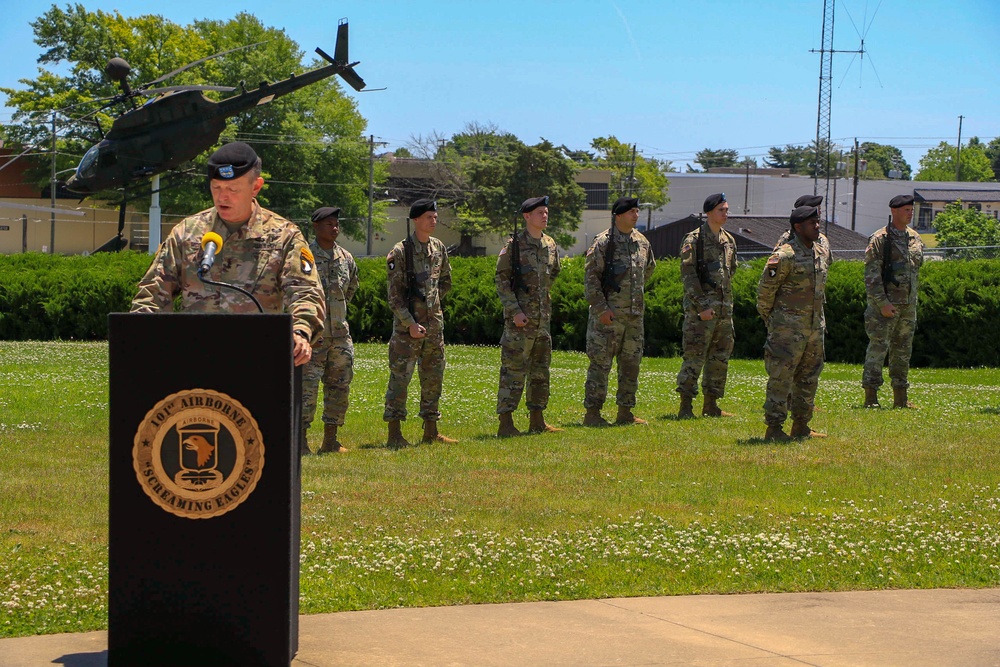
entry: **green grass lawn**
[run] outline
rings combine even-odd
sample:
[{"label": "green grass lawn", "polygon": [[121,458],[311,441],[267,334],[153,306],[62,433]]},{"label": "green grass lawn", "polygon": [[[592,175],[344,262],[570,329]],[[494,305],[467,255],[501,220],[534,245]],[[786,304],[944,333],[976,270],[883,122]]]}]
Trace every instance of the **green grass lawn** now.
[{"label": "green grass lawn", "polygon": [[[644,359],[636,414],[650,425],[593,429],[580,427],[586,357],[578,353],[555,353],[549,420],[567,432],[498,440],[494,410],[500,351],[492,347],[449,347],[441,431],[460,440],[458,446],[423,445],[400,451],[386,450],[381,415],[387,372],[384,344],[358,344],[352,404],[340,438],[352,451],[304,460],[301,608],[304,613],[411,606],[673,594],[1000,586],[1000,369],[917,369],[911,372],[911,397],[920,411],[863,410],[859,366],[830,364],[822,374],[813,426],[831,437],[787,444],[762,443],[765,376],[761,361],[733,361],[724,407],[737,418],[676,422],[678,359]],[[103,343],[0,343],[0,637],[105,628],[107,588],[107,346]],[[404,435],[418,439],[419,420],[404,423]],[[318,419],[310,434],[315,443],[323,432]],[[411,391],[411,413],[416,413],[416,391]],[[526,429],[524,409],[515,418]]]}]

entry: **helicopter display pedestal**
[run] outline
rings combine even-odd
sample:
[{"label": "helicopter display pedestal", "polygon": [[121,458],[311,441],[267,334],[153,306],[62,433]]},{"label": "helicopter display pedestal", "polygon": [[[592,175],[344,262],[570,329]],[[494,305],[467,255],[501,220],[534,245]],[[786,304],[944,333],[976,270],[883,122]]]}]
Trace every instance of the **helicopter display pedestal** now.
[{"label": "helicopter display pedestal", "polygon": [[290,315],[264,314],[114,314],[110,316],[110,442],[108,667],[289,667],[298,647],[301,373],[292,364],[292,324]]}]

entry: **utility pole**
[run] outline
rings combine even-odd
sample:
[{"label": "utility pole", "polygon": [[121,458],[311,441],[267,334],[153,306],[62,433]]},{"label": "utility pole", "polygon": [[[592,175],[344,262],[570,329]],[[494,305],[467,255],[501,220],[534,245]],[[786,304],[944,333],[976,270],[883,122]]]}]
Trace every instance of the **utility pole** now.
[{"label": "utility pole", "polygon": [[369,158],[369,185],[368,208],[366,250],[366,255],[372,256],[373,227],[374,182],[374,148],[376,144],[381,146],[386,144],[386,142],[374,142],[374,135],[370,135],[369,140],[369,147],[370,151]]},{"label": "utility pole", "polygon": [[50,193],[50,205],[52,209],[50,213],[50,220],[51,224],[49,253],[54,255],[55,229],[56,221],[55,216],[56,194],[56,118],[54,110],[51,115],[52,131],[51,160]]},{"label": "utility pole", "polygon": [[633,189],[635,168],[636,160],[636,144],[633,144],[632,151],[631,159],[630,170],[628,181],[628,196],[631,197],[633,193]]},{"label": "utility pole", "polygon": [[750,164],[749,159],[746,163],[745,195],[744,202],[744,215],[748,215],[750,210],[748,197],[749,195],[749,186]]},{"label": "utility pole", "polygon": [[855,138],[854,147],[855,158],[854,163],[854,195],[852,203],[851,226],[851,230],[854,231],[856,227],[856,213],[858,197],[859,171],[859,147],[857,138]]},{"label": "utility pole", "polygon": [[959,122],[958,137],[957,148],[956,171],[956,181],[961,181],[960,173],[960,169],[961,163],[960,164],[961,146],[961,135],[963,115],[959,115]]}]

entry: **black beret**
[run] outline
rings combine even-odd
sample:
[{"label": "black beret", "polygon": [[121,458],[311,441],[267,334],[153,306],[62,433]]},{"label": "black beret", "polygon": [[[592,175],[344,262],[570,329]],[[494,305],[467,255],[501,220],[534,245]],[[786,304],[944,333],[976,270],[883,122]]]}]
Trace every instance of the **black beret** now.
[{"label": "black beret", "polygon": [[727,201],[725,193],[716,193],[718,194],[713,194],[706,198],[703,204],[703,212],[710,212],[722,203]]},{"label": "black beret", "polygon": [[311,221],[315,223],[326,218],[331,217],[339,218],[342,209],[338,207],[322,207],[312,212]]},{"label": "black beret", "polygon": [[790,217],[790,225],[792,225],[806,221],[819,216],[819,211],[817,207],[813,206],[799,206],[792,211]]},{"label": "black beret", "polygon": [[819,195],[803,195],[795,201],[793,208],[797,208],[803,206],[819,207],[823,200],[823,196]]},{"label": "black beret", "polygon": [[549,196],[543,196],[541,197],[531,198],[524,201],[521,206],[520,211],[522,213],[528,213],[542,206],[548,206]]},{"label": "black beret", "polygon": [[436,201],[428,199],[415,200],[411,206],[409,212],[409,218],[413,219],[418,217],[429,211],[437,211]]},{"label": "black beret", "polygon": [[208,160],[208,175],[210,179],[219,179],[230,180],[246,174],[253,168],[259,158],[254,150],[248,144],[241,142],[232,142],[224,145],[212,154]]},{"label": "black beret", "polygon": [[613,215],[619,215],[639,207],[639,200],[636,198],[622,197],[614,202],[612,210]]},{"label": "black beret", "polygon": [[909,205],[912,205],[914,201],[913,195],[899,195],[892,198],[889,203],[889,208],[898,208]]}]

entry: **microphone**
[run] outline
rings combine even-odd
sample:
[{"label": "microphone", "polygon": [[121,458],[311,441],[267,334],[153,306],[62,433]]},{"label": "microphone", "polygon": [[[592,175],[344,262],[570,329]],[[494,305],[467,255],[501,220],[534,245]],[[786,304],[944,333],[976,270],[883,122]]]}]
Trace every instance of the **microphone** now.
[{"label": "microphone", "polygon": [[202,236],[201,245],[204,251],[203,258],[200,265],[199,274],[204,274],[209,272],[214,263],[217,252],[221,250],[223,246],[223,240],[220,235],[214,232],[207,232]]}]

